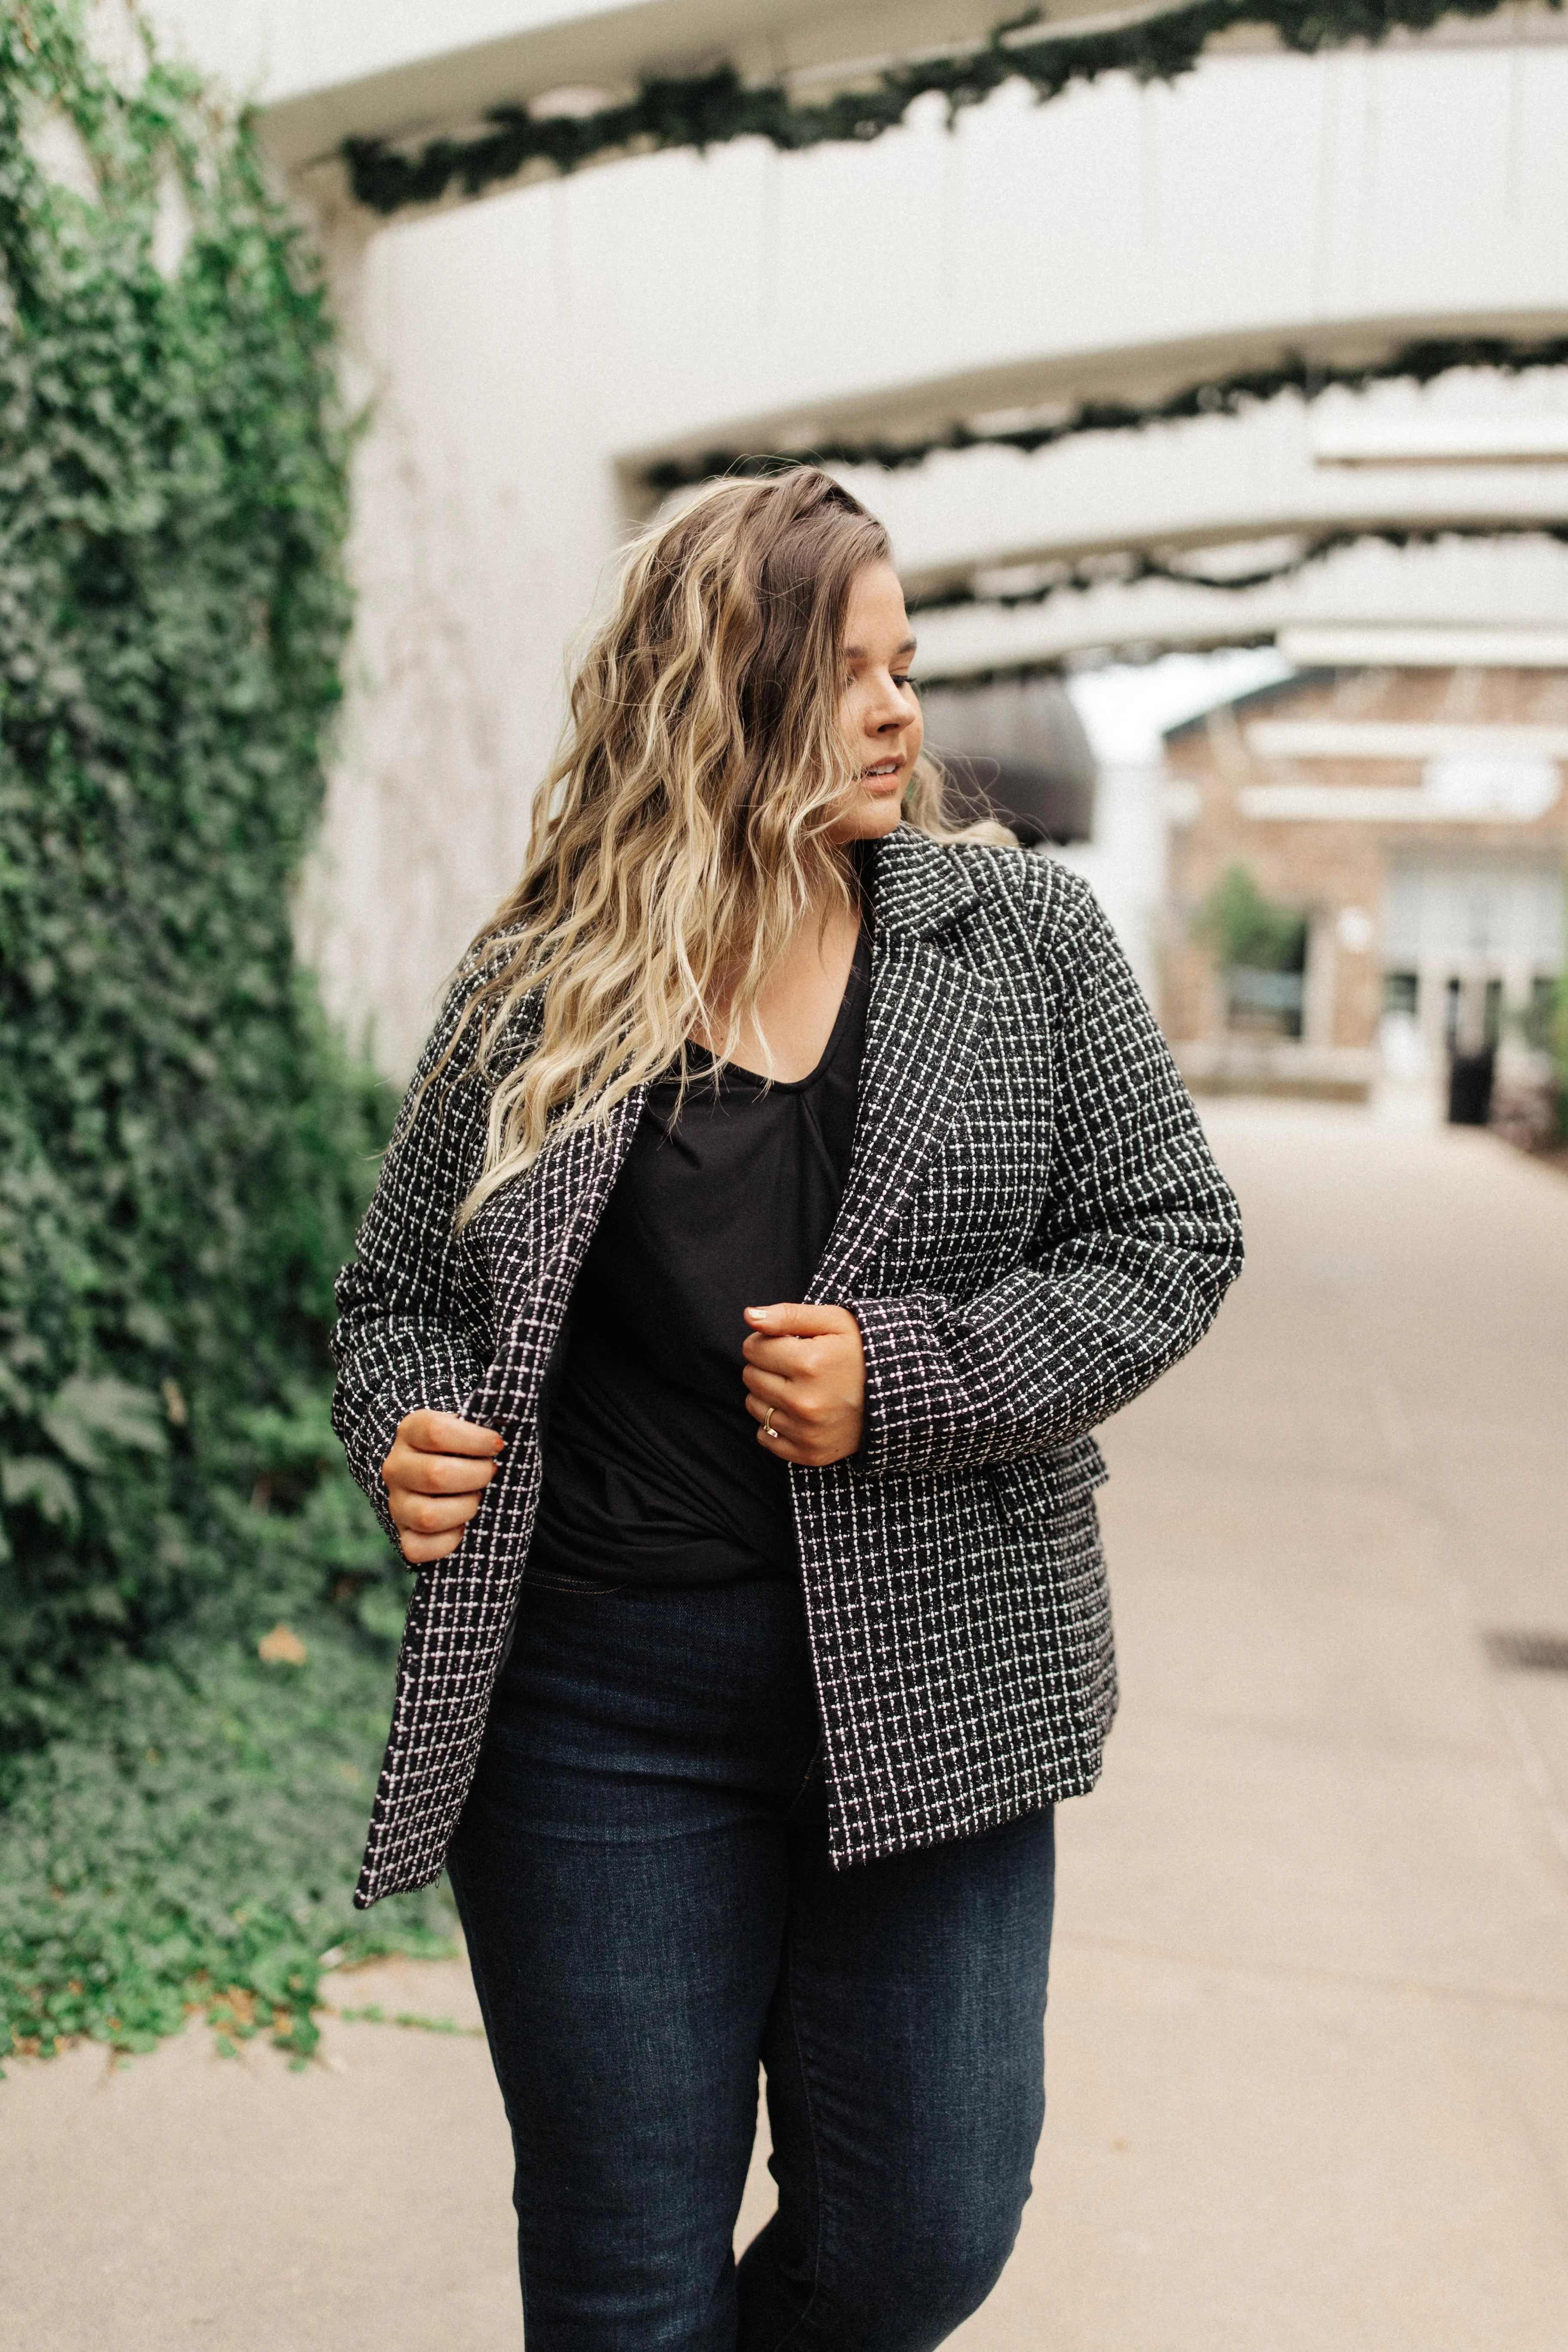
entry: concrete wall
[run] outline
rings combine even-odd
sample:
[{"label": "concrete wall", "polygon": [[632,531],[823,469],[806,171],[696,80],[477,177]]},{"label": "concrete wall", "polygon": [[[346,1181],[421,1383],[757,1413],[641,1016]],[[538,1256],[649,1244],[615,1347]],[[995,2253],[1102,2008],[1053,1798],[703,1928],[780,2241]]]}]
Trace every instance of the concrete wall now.
[{"label": "concrete wall", "polygon": [[395,1074],[409,1067],[429,1022],[435,993],[472,932],[514,879],[523,856],[532,793],[563,716],[568,644],[595,605],[621,531],[612,478],[584,387],[598,331],[575,311],[558,262],[563,192],[552,191],[384,233],[365,249],[355,290],[353,340],[372,419],[356,463],[352,561],[359,598],[342,738],[321,849],[300,900],[301,947],[321,971],[329,1001]]}]

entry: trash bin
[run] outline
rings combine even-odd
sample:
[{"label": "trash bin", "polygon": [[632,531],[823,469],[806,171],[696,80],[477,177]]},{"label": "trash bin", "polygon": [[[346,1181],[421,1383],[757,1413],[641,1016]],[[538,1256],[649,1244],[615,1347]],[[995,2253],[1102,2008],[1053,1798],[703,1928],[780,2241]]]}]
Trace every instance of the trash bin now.
[{"label": "trash bin", "polygon": [[1496,1045],[1490,1045],[1472,1053],[1451,1052],[1449,1056],[1447,1123],[1485,1127],[1489,1119],[1495,1072]]}]

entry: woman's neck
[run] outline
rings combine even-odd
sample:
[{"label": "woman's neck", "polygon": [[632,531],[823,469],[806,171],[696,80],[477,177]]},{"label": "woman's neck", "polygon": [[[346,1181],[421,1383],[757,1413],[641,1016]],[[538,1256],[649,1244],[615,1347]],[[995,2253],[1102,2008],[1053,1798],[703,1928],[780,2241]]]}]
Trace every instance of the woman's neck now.
[{"label": "woman's neck", "polygon": [[[828,1044],[849,977],[860,927],[858,896],[825,891],[822,898],[803,911],[786,949],[766,982],[753,1012],[742,1019],[729,1057],[740,1066],[786,1083],[795,1083],[815,1071]],[[712,1048],[714,1040],[700,1034],[696,1041]]]}]

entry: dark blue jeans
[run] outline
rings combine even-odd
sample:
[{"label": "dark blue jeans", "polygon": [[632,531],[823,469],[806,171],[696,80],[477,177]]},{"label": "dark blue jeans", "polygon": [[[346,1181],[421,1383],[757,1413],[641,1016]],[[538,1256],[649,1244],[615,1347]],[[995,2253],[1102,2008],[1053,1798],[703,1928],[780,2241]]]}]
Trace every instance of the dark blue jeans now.
[{"label": "dark blue jeans", "polygon": [[[525,1589],[518,1631],[449,1864],[515,2145],[521,2269],[529,2352],[919,2352],[940,2344],[989,2293],[1015,2242],[1043,2115],[1043,2028],[1053,1890],[1052,1816],[1037,1811],[989,1833],[837,1873],[829,1864],[816,1717],[800,1594],[792,1585],[759,1582],[692,1589]],[[765,2066],[779,2210],[735,2266],[731,2241],[752,2150],[759,2059]]]}]

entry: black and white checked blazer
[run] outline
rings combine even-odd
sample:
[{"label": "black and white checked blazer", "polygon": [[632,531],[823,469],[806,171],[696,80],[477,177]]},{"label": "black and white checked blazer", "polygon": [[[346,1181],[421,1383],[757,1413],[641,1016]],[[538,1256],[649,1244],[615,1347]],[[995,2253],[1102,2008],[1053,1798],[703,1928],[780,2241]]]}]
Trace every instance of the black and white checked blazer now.
[{"label": "black and white checked blazer", "polygon": [[[1089,889],[1058,863],[1020,850],[941,845],[903,826],[874,854],[872,980],[853,1158],[842,1205],[809,1295],[853,1309],[865,1338],[866,1437],[853,1460],[790,1471],[825,1746],[832,1856],[841,1866],[971,1832],[1093,1786],[1117,1696],[1109,1603],[1092,1490],[1105,1474],[1091,1432],[1196,1342],[1241,1265],[1239,1217],[1152,1018]],[[482,1162],[486,1097],[458,1056],[423,1098],[416,1078],[339,1293],[335,1423],[353,1469],[395,1539],[379,1471],[403,1415],[422,1405],[458,1412],[505,1434],[501,1465],[455,1555],[417,1573],[398,1669],[395,1713],[355,1901],[421,1885],[437,1875],[472,1777],[524,1569],[540,1479],[537,1406],[574,1280],[641,1111],[634,1093],[598,1128],[563,1137],[458,1236],[453,1215]],[[460,988],[426,1049],[421,1077],[450,1039]]]}]

